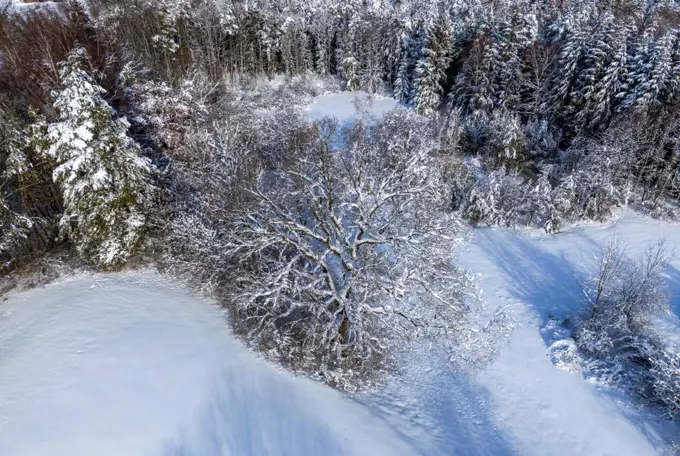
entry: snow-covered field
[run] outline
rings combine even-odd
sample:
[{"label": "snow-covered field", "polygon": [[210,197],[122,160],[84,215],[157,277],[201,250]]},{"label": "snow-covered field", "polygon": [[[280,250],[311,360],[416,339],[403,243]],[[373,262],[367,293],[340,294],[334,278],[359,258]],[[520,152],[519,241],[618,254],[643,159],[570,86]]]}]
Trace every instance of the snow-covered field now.
[{"label": "snow-covered field", "polygon": [[[663,439],[680,433],[680,427],[634,405],[626,396],[589,383],[581,374],[556,368],[550,358],[551,335],[544,329],[551,315],[575,314],[582,306],[577,280],[592,253],[615,232],[628,245],[628,253],[635,255],[649,242],[663,238],[680,247],[680,226],[656,221],[628,213],[610,224],[575,227],[554,236],[526,230],[479,229],[460,260],[480,276],[480,283],[490,307],[512,305],[521,326],[489,369],[468,377],[452,371],[434,352],[415,353],[402,377],[392,379],[380,391],[351,399],[309,380],[296,378],[258,359],[232,338],[222,316],[213,305],[150,271],[75,277],[42,288],[12,294],[0,306],[0,456],[161,455],[165,456],[364,455],[538,455],[639,456],[665,453]],[[342,123],[356,117],[355,93],[318,97],[307,110],[311,120],[334,114]],[[680,255],[667,271],[676,316],[661,323],[670,337],[680,342]],[[366,109],[377,117],[396,105],[390,99],[378,99]]]},{"label": "snow-covered field", "polygon": [[363,114],[369,117],[380,118],[398,106],[398,102],[391,98],[382,97],[378,95],[370,96],[363,92],[342,92],[323,95],[315,98],[307,109],[308,118],[312,121],[319,121],[326,117],[334,117],[341,124],[354,119]]},{"label": "snow-covered field", "polygon": [[368,410],[337,393],[307,380],[294,378],[257,359],[232,339],[220,314],[213,306],[150,272],[111,275],[82,276],[14,295],[0,305],[0,456],[110,456],[311,455],[375,455],[416,454],[391,429]]},{"label": "snow-covered field", "polygon": [[[582,309],[583,304],[577,279],[584,271],[596,250],[615,234],[628,245],[627,253],[632,256],[639,254],[651,242],[665,238],[671,245],[680,246],[680,226],[656,221],[634,214],[627,214],[610,224],[576,227],[557,235],[497,229],[477,230],[475,244],[465,256],[466,263],[482,276],[480,283],[490,304],[517,304],[518,315],[523,324],[497,362],[479,377],[479,383],[489,391],[493,423],[503,432],[517,454],[554,455],[640,455],[663,453],[662,437],[680,436],[680,427],[634,406],[625,398],[586,382],[580,372],[571,373],[555,368],[547,355],[550,333],[543,328],[551,315],[561,316],[574,315]],[[670,336],[680,336],[680,326],[677,321],[680,299],[680,258],[676,257],[668,271],[668,282],[672,295],[672,305],[676,315],[670,316],[666,324]]]},{"label": "snow-covered field", "polygon": [[[591,385],[579,374],[560,370],[552,364],[540,329],[550,313],[565,314],[578,309],[576,276],[584,263],[579,251],[588,252],[615,232],[635,250],[651,240],[664,237],[680,245],[680,231],[676,225],[659,223],[631,214],[610,225],[575,228],[555,236],[499,229],[481,229],[462,260],[482,276],[480,281],[490,305],[516,303],[517,317],[523,324],[493,366],[469,380],[452,372],[434,356],[415,356],[410,370],[379,392],[352,400],[308,380],[294,378],[258,359],[232,339],[219,312],[210,304],[151,272],[76,277],[41,288],[13,294],[0,305],[0,454],[17,456],[140,455],[316,455],[320,454],[403,455],[417,454],[556,455],[649,455],[663,453],[660,432],[671,433],[679,430],[632,406],[630,402]],[[669,282],[675,293],[680,292],[677,260],[669,272]]]}]

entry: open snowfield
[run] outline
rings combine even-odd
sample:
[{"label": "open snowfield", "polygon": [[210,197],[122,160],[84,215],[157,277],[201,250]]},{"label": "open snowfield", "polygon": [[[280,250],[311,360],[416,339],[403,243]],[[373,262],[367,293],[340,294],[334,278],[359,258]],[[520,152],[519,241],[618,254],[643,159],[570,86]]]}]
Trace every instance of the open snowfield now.
[{"label": "open snowfield", "polygon": [[335,392],[307,380],[292,378],[259,360],[232,339],[219,312],[212,305],[185,292],[151,272],[114,275],[83,276],[11,296],[0,307],[0,456],[101,456],[320,455],[376,455],[415,454],[385,423],[371,415],[370,411]]},{"label": "open snowfield", "polygon": [[[584,271],[596,250],[615,234],[627,245],[627,253],[632,256],[640,254],[648,243],[663,239],[680,248],[680,227],[675,224],[662,223],[634,214],[627,214],[617,220],[602,226],[593,225],[573,228],[557,235],[496,229],[477,230],[475,243],[465,256],[465,263],[482,275],[480,283],[490,305],[517,304],[517,313],[522,325],[496,363],[479,377],[479,383],[485,387],[491,396],[492,422],[501,429],[516,453],[526,455],[640,455],[664,453],[663,437],[680,436],[680,427],[638,408],[625,399],[586,382],[580,372],[571,373],[555,368],[546,353],[550,335],[543,328],[550,315],[562,316],[574,315],[582,309],[583,304],[577,279]],[[670,338],[680,336],[678,321],[680,298],[680,257],[676,256],[667,273],[675,314],[663,322]]]},{"label": "open snowfield", "polygon": [[[662,236],[680,245],[680,231],[676,225],[663,224],[629,214],[617,222],[605,226],[577,227],[554,237],[499,229],[478,229],[475,242],[464,255],[464,262],[482,275],[480,281],[490,305],[513,303],[522,325],[495,364],[468,382],[431,356],[417,356],[403,379],[391,381],[383,391],[352,400],[308,380],[293,378],[260,360],[233,340],[219,312],[212,305],[151,272],[82,276],[13,295],[0,305],[0,454],[13,456],[146,455],[294,455],[345,454],[370,455],[451,454],[516,455],[662,455],[661,432],[677,432],[677,428],[588,383],[579,373],[570,373],[552,366],[540,328],[550,312],[562,314],[579,308],[575,278],[583,263],[579,251],[589,251],[616,231],[634,249]],[[670,285],[679,293],[678,260],[669,272]]]}]

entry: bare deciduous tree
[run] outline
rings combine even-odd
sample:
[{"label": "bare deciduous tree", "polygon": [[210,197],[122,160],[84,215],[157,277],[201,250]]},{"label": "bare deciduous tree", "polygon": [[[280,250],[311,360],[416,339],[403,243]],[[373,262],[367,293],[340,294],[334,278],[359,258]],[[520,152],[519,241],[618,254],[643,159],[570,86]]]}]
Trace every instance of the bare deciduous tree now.
[{"label": "bare deciduous tree", "polygon": [[[388,143],[373,140],[359,123],[348,136],[346,146],[334,151],[332,146],[339,133],[331,123],[319,125],[318,139],[311,147],[298,151],[282,169],[262,173],[256,188],[252,190],[254,204],[235,223],[230,253],[240,261],[231,301],[239,313],[246,315],[251,337],[261,341],[284,335],[279,351],[293,350],[287,341],[298,343],[302,349],[321,356],[312,360],[321,372],[358,369],[382,359],[393,341],[433,340],[445,346],[454,362],[464,357],[457,348],[489,344],[483,340],[497,329],[494,325],[479,326],[472,319],[477,303],[471,274],[453,265],[453,251],[461,241],[460,224],[453,214],[445,212],[447,192],[427,150],[414,148],[414,131],[400,132]],[[473,360],[479,352],[471,349],[469,358]]]}]

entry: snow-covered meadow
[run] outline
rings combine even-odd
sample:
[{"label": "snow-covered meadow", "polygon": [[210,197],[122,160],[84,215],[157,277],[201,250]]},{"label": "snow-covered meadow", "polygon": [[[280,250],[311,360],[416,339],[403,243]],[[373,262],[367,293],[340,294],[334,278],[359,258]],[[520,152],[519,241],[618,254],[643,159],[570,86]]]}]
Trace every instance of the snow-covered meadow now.
[{"label": "snow-covered meadow", "polygon": [[[516,315],[522,325],[492,367],[468,379],[454,373],[435,356],[415,356],[403,378],[393,380],[379,392],[351,399],[311,381],[294,377],[259,360],[232,338],[223,321],[223,315],[209,303],[152,272],[133,272],[114,275],[85,275],[9,296],[0,306],[0,454],[23,456],[62,455],[226,455],[409,454],[568,455],[663,455],[662,438],[679,430],[624,398],[589,383],[579,374],[554,367],[541,330],[549,315],[578,311],[579,301],[576,277],[582,266],[581,252],[587,253],[615,232],[634,249],[660,236],[680,244],[678,227],[629,214],[605,226],[578,227],[553,236],[499,229],[479,229],[462,260],[477,273],[489,304],[516,304]],[[675,261],[668,280],[675,293],[680,292]]]},{"label": "snow-covered meadow", "polygon": [[[551,316],[573,315],[583,307],[578,282],[591,255],[615,232],[628,246],[628,253],[634,254],[648,243],[662,238],[680,246],[679,226],[625,212],[609,224],[576,226],[554,236],[533,230],[477,229],[460,261],[476,274],[490,308],[511,305],[520,327],[502,349],[499,358],[486,370],[467,376],[455,372],[427,347],[411,356],[407,369],[378,391],[350,398],[304,378],[297,378],[261,360],[233,338],[216,306],[151,271],[76,276],[41,288],[11,294],[0,305],[0,455],[35,456],[123,455],[213,456],[354,454],[361,455],[640,455],[667,454],[666,441],[680,434],[678,426],[637,405],[625,395],[589,382],[580,372],[556,368],[551,359],[554,334],[546,329]],[[307,110],[313,121],[333,113],[343,122],[355,117],[358,104],[351,95],[327,95],[315,100]],[[667,271],[676,315],[661,323],[671,338],[680,339],[680,256]],[[395,105],[388,99],[368,104],[368,111],[377,117]]]}]

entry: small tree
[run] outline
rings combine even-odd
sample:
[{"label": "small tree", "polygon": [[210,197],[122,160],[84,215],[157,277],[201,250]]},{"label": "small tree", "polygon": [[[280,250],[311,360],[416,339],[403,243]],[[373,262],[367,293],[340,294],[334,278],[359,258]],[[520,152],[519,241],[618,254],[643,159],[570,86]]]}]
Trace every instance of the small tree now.
[{"label": "small tree", "polygon": [[617,287],[623,273],[626,262],[625,255],[625,248],[617,237],[610,239],[606,246],[599,251],[595,258],[595,265],[586,282],[581,286],[582,292],[591,307],[593,317],[597,314],[601,301],[607,298],[614,292],[611,290]]},{"label": "small tree", "polygon": [[60,77],[63,89],[56,94],[54,106],[59,111],[60,121],[49,126],[49,137],[52,143],[46,154],[58,164],[52,175],[63,193],[65,208],[59,224],[61,236],[71,239],[84,257],[103,267],[109,268],[122,265],[140,245],[148,223],[149,205],[153,190],[147,179],[152,167],[149,161],[141,156],[140,146],[126,134],[130,123],[123,117],[117,118],[115,112],[104,99],[105,90],[98,85],[86,71],[87,56],[83,48],[77,48],[70,52],[67,60],[61,64]]},{"label": "small tree", "polygon": [[625,348],[636,344],[635,340],[642,335],[647,336],[646,332],[654,318],[669,312],[667,290],[664,283],[663,273],[673,253],[663,241],[649,246],[642,255],[632,261],[625,256],[625,246],[615,236],[596,256],[595,264],[586,282],[582,287],[583,292],[589,305],[589,310],[575,330],[575,337],[581,348],[587,351],[602,355],[620,351],[637,352],[638,348]]},{"label": "small tree", "polygon": [[342,61],[342,74],[345,80],[345,90],[350,91],[356,91],[360,89],[359,68],[359,63],[356,58],[349,56]]},{"label": "small tree", "polygon": [[677,354],[667,348],[668,344],[663,335],[655,331],[655,323],[659,317],[669,313],[668,292],[664,282],[663,273],[673,253],[663,241],[648,246],[644,253],[634,260],[630,260],[624,256],[624,247],[617,238],[613,238],[599,253],[590,280],[591,286],[583,288],[590,307],[577,322],[573,335],[577,345],[586,355],[590,355],[589,364],[592,373],[601,376],[603,380],[625,388],[647,404],[664,407],[670,418],[676,417],[680,404],[680,359]]}]

